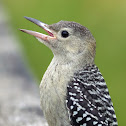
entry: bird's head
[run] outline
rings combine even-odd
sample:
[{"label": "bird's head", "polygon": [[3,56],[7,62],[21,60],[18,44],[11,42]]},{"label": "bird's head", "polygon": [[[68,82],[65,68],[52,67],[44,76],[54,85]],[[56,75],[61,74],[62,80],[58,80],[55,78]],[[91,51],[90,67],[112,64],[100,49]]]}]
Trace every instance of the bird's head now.
[{"label": "bird's head", "polygon": [[77,23],[68,21],[61,21],[57,23],[50,25],[48,25],[35,19],[28,17],[24,17],[27,19],[32,22],[36,24],[45,30],[49,35],[47,35],[29,30],[21,29],[20,30],[34,36],[41,42],[47,46],[51,49],[54,55],[54,56],[59,57],[65,61],[75,61],[80,60],[81,62],[84,58],[86,62],[93,63],[94,61],[96,44],[95,40],[90,31],[85,27]]}]

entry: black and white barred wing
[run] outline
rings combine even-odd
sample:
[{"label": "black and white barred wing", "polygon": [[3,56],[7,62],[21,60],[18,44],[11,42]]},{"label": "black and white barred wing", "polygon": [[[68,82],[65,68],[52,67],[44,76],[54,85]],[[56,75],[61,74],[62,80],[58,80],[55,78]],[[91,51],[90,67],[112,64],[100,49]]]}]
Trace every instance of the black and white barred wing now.
[{"label": "black and white barred wing", "polygon": [[71,81],[69,83],[67,89],[67,98],[66,102],[69,116],[70,121],[72,126],[118,126],[115,114],[111,100],[105,81],[97,67],[94,65],[91,66],[87,66],[82,70],[75,74]]}]

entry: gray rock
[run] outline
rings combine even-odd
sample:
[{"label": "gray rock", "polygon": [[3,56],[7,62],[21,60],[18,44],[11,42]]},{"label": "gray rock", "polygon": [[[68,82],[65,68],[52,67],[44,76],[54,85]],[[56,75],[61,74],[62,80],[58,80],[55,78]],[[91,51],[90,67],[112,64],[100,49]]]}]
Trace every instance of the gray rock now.
[{"label": "gray rock", "polygon": [[40,106],[39,90],[37,86],[33,80],[32,77],[28,71],[28,68],[24,65],[19,48],[19,47],[16,42],[17,41],[13,34],[10,33],[14,33],[13,32],[9,26],[7,17],[3,8],[2,4],[0,4],[0,126],[47,126],[47,124],[43,116]]}]

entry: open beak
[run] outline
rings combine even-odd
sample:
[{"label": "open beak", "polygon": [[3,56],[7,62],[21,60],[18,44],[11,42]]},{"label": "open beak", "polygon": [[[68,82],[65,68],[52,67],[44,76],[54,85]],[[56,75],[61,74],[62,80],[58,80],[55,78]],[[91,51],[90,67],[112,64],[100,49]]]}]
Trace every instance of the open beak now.
[{"label": "open beak", "polygon": [[45,41],[49,41],[50,39],[54,39],[55,38],[52,32],[48,27],[48,25],[36,19],[28,17],[23,17],[30,21],[34,23],[45,30],[49,35],[47,35],[37,32],[29,30],[24,29],[20,29],[20,31],[27,33],[41,39]]}]

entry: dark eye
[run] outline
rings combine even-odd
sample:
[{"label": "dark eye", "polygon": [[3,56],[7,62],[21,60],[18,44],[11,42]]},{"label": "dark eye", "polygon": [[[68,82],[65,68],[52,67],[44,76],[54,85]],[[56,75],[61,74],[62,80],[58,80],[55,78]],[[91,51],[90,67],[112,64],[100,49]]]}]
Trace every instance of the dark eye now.
[{"label": "dark eye", "polygon": [[66,31],[62,31],[61,33],[62,37],[67,38],[69,35],[70,34]]}]

